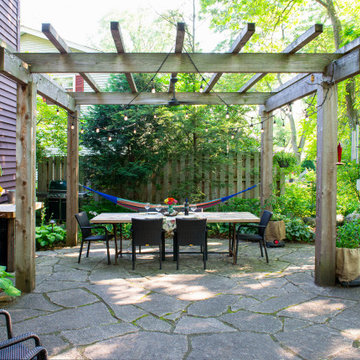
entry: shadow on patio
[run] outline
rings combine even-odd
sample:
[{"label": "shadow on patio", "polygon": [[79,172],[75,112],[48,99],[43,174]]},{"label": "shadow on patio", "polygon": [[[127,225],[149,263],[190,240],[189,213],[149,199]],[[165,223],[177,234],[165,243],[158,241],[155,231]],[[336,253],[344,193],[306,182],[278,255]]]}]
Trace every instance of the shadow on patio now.
[{"label": "shadow on patio", "polygon": [[[270,265],[259,257],[258,243],[241,243],[238,265],[233,265],[227,255],[209,254],[208,269],[203,271],[201,255],[181,255],[179,272],[169,253],[162,270],[158,270],[158,257],[146,253],[137,259],[136,270],[132,272],[130,255],[124,255],[117,265],[107,265],[104,244],[95,244],[89,258],[83,258],[81,263],[77,265],[78,247],[37,253],[37,285],[34,293],[24,295],[15,301],[4,306],[13,316],[15,335],[30,331],[38,333],[51,356],[56,359],[229,359],[317,359],[321,358],[348,359],[360,358],[359,348],[360,330],[358,323],[360,288],[319,288],[313,282],[314,247],[310,245],[287,244],[285,248],[269,249]],[[227,241],[210,239],[210,250],[226,250]],[[125,248],[129,248],[129,243],[125,241]]]}]

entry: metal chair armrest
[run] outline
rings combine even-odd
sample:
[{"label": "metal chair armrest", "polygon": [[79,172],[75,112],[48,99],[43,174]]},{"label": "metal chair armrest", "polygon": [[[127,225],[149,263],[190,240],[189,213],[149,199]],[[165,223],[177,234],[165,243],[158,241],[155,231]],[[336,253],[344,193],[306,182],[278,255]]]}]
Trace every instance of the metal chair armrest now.
[{"label": "metal chair armrest", "polygon": [[12,328],[11,316],[10,315],[6,310],[2,309],[0,309],[0,315],[4,315],[6,319],[7,334],[8,338],[9,339],[13,337]]},{"label": "metal chair armrest", "polygon": [[25,341],[32,339],[34,339],[35,345],[36,347],[41,346],[40,340],[38,336],[36,334],[32,333],[26,333],[1,342],[0,343],[0,349],[3,349],[7,347],[12,346]]}]

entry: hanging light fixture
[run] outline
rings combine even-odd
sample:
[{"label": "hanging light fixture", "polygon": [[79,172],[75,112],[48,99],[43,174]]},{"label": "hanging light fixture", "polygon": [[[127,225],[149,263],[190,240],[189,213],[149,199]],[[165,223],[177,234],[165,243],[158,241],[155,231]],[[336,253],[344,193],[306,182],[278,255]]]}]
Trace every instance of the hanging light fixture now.
[{"label": "hanging light fixture", "polygon": [[156,93],[156,91],[155,87],[154,82],[152,82],[152,86],[151,93]]},{"label": "hanging light fixture", "polygon": [[136,129],[135,130],[134,128],[133,133],[136,134]]},{"label": "hanging light fixture", "polygon": [[110,135],[108,138],[109,143],[111,140],[112,142],[112,137]]},{"label": "hanging light fixture", "polygon": [[125,114],[124,116],[124,120],[127,121],[128,120],[128,116]]},{"label": "hanging light fixture", "polygon": [[156,113],[155,115],[154,113],[154,119],[158,118],[157,117]]},{"label": "hanging light fixture", "polygon": [[227,120],[228,119],[230,118],[230,115],[228,111],[227,111],[225,116]]},{"label": "hanging light fixture", "polygon": [[203,93],[203,81],[201,81],[200,88],[200,93]]},{"label": "hanging light fixture", "polygon": [[80,132],[82,135],[84,133],[84,129],[81,129]]},{"label": "hanging light fixture", "polygon": [[187,112],[185,113],[185,117],[187,120],[189,116]]},{"label": "hanging light fixture", "polygon": [[96,128],[96,133],[99,133],[100,131],[100,129],[98,128]]},{"label": "hanging light fixture", "polygon": [[71,126],[71,130],[74,130],[75,127],[73,123]]},{"label": "hanging light fixture", "polygon": [[57,114],[59,114],[59,108],[57,108],[56,111]]}]

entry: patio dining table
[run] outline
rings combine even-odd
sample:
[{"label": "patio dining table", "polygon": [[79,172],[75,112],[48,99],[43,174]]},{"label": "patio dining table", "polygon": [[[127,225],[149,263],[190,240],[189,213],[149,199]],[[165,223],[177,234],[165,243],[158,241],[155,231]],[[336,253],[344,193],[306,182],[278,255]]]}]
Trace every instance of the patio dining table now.
[{"label": "patio dining table", "polygon": [[[237,250],[233,248],[236,246],[235,236],[236,230],[236,224],[241,223],[257,223],[261,220],[256,216],[249,212],[202,212],[190,213],[187,217],[180,213],[175,216],[165,216],[160,213],[149,213],[101,213],[90,220],[91,223],[96,224],[110,224],[113,226],[115,245],[115,263],[117,263],[117,259],[119,255],[122,256],[122,242],[123,238],[122,233],[122,224],[131,223],[131,218],[154,218],[161,217],[164,219],[164,223],[167,224],[166,228],[170,229],[175,227],[176,218],[192,218],[207,219],[207,223],[229,223],[229,256],[232,256]],[[116,234],[118,225],[120,225],[120,250],[118,251]]]}]

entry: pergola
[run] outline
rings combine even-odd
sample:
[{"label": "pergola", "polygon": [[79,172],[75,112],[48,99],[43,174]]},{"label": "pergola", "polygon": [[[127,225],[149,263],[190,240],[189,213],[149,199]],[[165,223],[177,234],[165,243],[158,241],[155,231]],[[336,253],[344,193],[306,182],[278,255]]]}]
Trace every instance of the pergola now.
[{"label": "pergola", "polygon": [[[72,246],[77,244],[77,226],[74,214],[78,212],[78,185],[79,181],[78,158],[79,136],[78,119],[80,105],[109,104],[127,104],[133,99],[132,104],[167,104],[171,98],[173,82],[169,81],[169,91],[162,93],[139,93],[131,73],[170,73],[172,78],[178,73],[195,73],[194,62],[199,73],[215,73],[203,93],[177,93],[178,101],[189,101],[193,104],[222,104],[221,98],[229,105],[259,105],[263,131],[261,139],[261,185],[260,194],[262,206],[270,198],[272,191],[273,124],[272,111],[310,94],[317,93],[317,152],[315,274],[316,285],[327,286],[335,284],[336,208],[337,83],[360,73],[360,37],[333,53],[295,53],[322,32],[322,25],[315,25],[295,40],[280,53],[239,53],[255,31],[255,24],[249,23],[241,32],[228,53],[197,53],[187,54],[182,52],[186,25],[179,23],[177,27],[175,52],[171,54],[157,53],[126,53],[118,22],[112,22],[110,28],[116,47],[117,53],[73,53],[50,24],[43,24],[43,32],[60,53],[17,53],[7,47],[0,40],[0,72],[18,83],[16,140],[16,244],[15,251],[16,273],[16,286],[25,292],[31,292],[35,287],[35,181],[36,94],[40,95],[68,111],[67,204],[67,245]],[[124,73],[131,88],[132,93],[102,92],[88,73]],[[43,73],[79,73],[95,92],[67,93]],[[238,92],[218,93],[210,92],[223,73],[257,73]],[[252,86],[268,73],[300,73],[272,93],[249,92]],[[159,71],[159,66],[167,55],[166,59]]]}]

